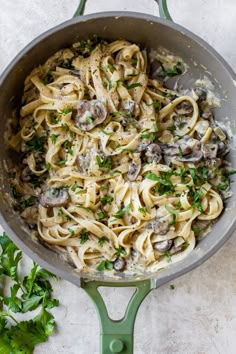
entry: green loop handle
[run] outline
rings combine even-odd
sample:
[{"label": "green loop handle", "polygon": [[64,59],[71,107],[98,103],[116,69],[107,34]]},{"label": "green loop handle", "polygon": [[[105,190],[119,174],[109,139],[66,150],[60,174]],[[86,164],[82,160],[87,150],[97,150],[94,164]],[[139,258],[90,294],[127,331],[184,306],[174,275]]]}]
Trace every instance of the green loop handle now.
[{"label": "green loop handle", "polygon": [[[172,20],[172,19],[169,12],[167,4],[167,0],[155,0],[159,6],[160,17],[165,19],[173,21]],[[86,2],[88,0],[80,0],[79,6],[78,7],[76,11],[73,16],[73,17],[82,16],[84,13]]]},{"label": "green loop handle", "polygon": [[[155,282],[152,280],[148,280],[126,283],[119,283],[95,281],[89,281],[81,278],[81,286],[87,293],[93,301],[99,314],[100,324],[100,354],[111,354],[116,353],[129,354],[133,354],[133,336],[135,319],[139,308],[144,299],[152,289],[156,288]],[[120,320],[112,320],[109,316],[105,304],[101,295],[98,291],[98,287],[102,286],[111,287],[135,287],[136,289],[127,307],[124,317]]]}]

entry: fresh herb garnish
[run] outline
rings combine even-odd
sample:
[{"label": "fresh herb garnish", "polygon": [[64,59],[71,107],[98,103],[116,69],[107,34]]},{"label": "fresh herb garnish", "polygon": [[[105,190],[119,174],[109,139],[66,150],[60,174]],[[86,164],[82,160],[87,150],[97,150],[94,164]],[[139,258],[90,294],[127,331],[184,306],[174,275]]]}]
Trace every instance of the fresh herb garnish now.
[{"label": "fresh herb garnish", "polygon": [[224,176],[227,177],[231,176],[232,175],[236,174],[236,170],[231,170],[233,171],[228,171],[224,172]]},{"label": "fresh herb garnish", "polygon": [[165,207],[173,216],[173,220],[170,224],[170,225],[174,225],[176,222],[176,218],[179,213],[179,212],[173,209],[167,205],[165,205]]},{"label": "fresh herb garnish", "polygon": [[108,260],[104,260],[98,265],[97,270],[100,271],[104,271],[105,269],[108,270],[112,270],[113,268],[113,263]]},{"label": "fresh herb garnish", "polygon": [[45,148],[44,145],[47,137],[41,136],[42,137],[34,136],[34,138],[26,142],[26,144],[29,149],[29,150],[41,152],[45,152]]},{"label": "fresh herb garnish", "polygon": [[68,109],[65,109],[59,112],[59,114],[67,114],[72,112],[72,109],[70,108],[66,108]]},{"label": "fresh herb garnish", "polygon": [[101,220],[105,218],[106,216],[104,212],[98,212],[97,215],[99,220]]},{"label": "fresh herb garnish", "polygon": [[156,114],[157,113],[160,111],[161,107],[161,102],[159,101],[154,101],[150,104],[146,104],[149,106],[153,106],[155,110]]},{"label": "fresh herb garnish", "polygon": [[96,158],[97,163],[99,167],[99,171],[100,170],[104,172],[109,172],[111,170],[112,166],[112,161],[111,157],[107,156],[101,157],[97,155]]},{"label": "fresh herb garnish", "polygon": [[102,205],[107,205],[105,204],[110,203],[115,199],[111,196],[108,195],[103,197],[102,196],[101,201]]},{"label": "fresh herb garnish", "polygon": [[19,208],[21,212],[26,209],[26,208],[34,205],[37,198],[36,196],[30,196],[29,198],[23,199],[20,201],[19,200],[18,206],[19,204]]},{"label": "fresh herb garnish", "polygon": [[75,231],[73,230],[74,229],[68,228],[69,233],[70,231],[71,236],[74,236],[75,235]]},{"label": "fresh herb garnish", "polygon": [[142,139],[155,140],[156,136],[154,134],[150,134],[142,133],[140,135],[141,140]]},{"label": "fresh herb garnish", "polygon": [[92,116],[88,116],[87,118],[86,116],[86,122],[90,124],[94,123],[93,122],[93,117]]},{"label": "fresh herb garnish", "polygon": [[173,125],[174,126],[167,127],[167,130],[171,131],[175,131],[176,129],[177,128]]},{"label": "fresh herb garnish", "polygon": [[147,208],[145,207],[140,207],[139,206],[138,211],[144,215],[142,216],[146,216],[147,212]]},{"label": "fresh herb garnish", "polygon": [[104,236],[102,238],[101,236],[98,240],[99,246],[102,247],[103,247],[105,241],[108,241],[108,238]]},{"label": "fresh herb garnish", "polygon": [[166,250],[165,255],[166,260],[169,264],[171,262],[171,258],[170,253],[171,252],[167,251]]},{"label": "fresh herb garnish", "polygon": [[179,146],[178,149],[179,152],[178,155],[181,159],[183,156],[183,152],[181,146]]},{"label": "fresh herb garnish", "polygon": [[145,178],[155,181],[157,181],[157,183],[154,188],[154,192],[159,194],[160,195],[171,193],[175,192],[174,191],[174,186],[170,179],[173,174],[173,170],[172,169],[166,172],[162,172],[160,173],[160,177],[156,175],[157,174],[151,172],[146,175],[145,174]]},{"label": "fresh herb garnish", "polygon": [[50,115],[51,123],[56,124],[58,123],[58,118],[54,115],[55,114],[51,112]]},{"label": "fresh herb garnish", "polygon": [[162,63],[159,60],[159,62],[161,66],[165,76],[173,77],[174,76],[182,74],[182,71],[181,62],[177,62],[172,68],[165,69]]},{"label": "fresh herb garnish", "polygon": [[112,176],[118,173],[119,174],[121,174],[123,172],[119,170],[115,170],[111,172],[110,175],[111,176]]},{"label": "fresh herb garnish", "polygon": [[53,134],[48,137],[51,139],[52,144],[55,144],[57,140],[57,138],[61,135],[59,134]]},{"label": "fresh herb garnish", "polygon": [[99,125],[99,129],[106,135],[110,136],[114,134],[114,132],[108,132],[105,130],[100,126]]},{"label": "fresh herb garnish", "polygon": [[131,205],[130,204],[128,205],[115,213],[113,216],[114,217],[117,219],[123,218],[122,217],[125,213],[131,209]]},{"label": "fresh herb garnish", "polygon": [[94,213],[93,212],[89,207],[85,207],[81,205],[77,205],[77,207],[85,210],[90,213]]},{"label": "fresh herb garnish", "polygon": [[77,181],[72,185],[71,189],[74,193],[78,187],[78,185]]},{"label": "fresh herb garnish", "polygon": [[62,160],[60,160],[55,163],[56,165],[60,166],[65,164],[66,162],[66,160],[64,159]]},{"label": "fresh herb garnish", "polygon": [[120,248],[116,248],[117,253],[116,251],[117,258],[118,257],[120,257],[122,255],[126,256],[127,254],[127,253],[123,247],[118,247]]},{"label": "fresh herb garnish", "polygon": [[199,236],[200,232],[200,228],[198,226],[194,225],[193,224],[191,228],[194,232],[194,234],[196,237]]},{"label": "fresh herb garnish", "polygon": [[153,123],[153,128],[155,132],[158,132],[159,130],[157,124],[158,123]]},{"label": "fresh herb garnish", "polygon": [[113,86],[112,83],[112,81],[110,79],[108,82],[108,90],[111,90]]},{"label": "fresh herb garnish", "polygon": [[131,84],[129,85],[125,85],[124,83],[124,85],[127,89],[128,90],[138,87],[141,87],[142,85],[142,84],[138,82],[136,83]]},{"label": "fresh herb garnish", "polygon": [[84,244],[88,239],[88,233],[86,229],[85,228],[81,230],[80,235],[80,244]]},{"label": "fresh herb garnish", "polygon": [[189,190],[189,194],[192,200],[192,208],[196,207],[200,212],[204,212],[203,211],[201,204],[201,199],[204,195],[203,191],[201,189],[195,190],[190,186],[187,186]]}]

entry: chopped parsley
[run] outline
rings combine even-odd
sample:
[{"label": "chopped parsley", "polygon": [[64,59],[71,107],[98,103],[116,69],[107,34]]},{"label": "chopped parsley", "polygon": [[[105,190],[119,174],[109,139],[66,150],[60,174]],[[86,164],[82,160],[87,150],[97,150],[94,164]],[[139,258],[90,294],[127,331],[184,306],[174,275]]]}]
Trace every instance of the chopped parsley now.
[{"label": "chopped parsley", "polygon": [[174,225],[176,222],[176,216],[178,215],[178,211],[177,211],[173,209],[167,205],[165,205],[165,207],[167,210],[168,211],[173,215],[173,220],[170,224],[170,225]]},{"label": "chopped parsley", "polygon": [[96,158],[97,163],[99,167],[99,171],[100,170],[104,172],[109,172],[111,170],[112,166],[112,161],[111,157],[107,156],[101,157],[97,155]]},{"label": "chopped parsley", "polygon": [[77,205],[78,208],[83,209],[90,213],[94,213],[93,212],[89,207],[85,207],[81,205]]},{"label": "chopped parsley", "polygon": [[51,123],[53,124],[57,124],[58,122],[58,118],[54,115],[55,114],[51,112],[50,115]]},{"label": "chopped parsley", "polygon": [[31,140],[26,142],[26,144],[29,149],[29,150],[41,152],[45,152],[45,148],[44,146],[46,139],[47,138],[43,136],[37,137],[39,136],[34,136]]},{"label": "chopped parsley", "polygon": [[178,155],[181,159],[183,156],[183,152],[181,146],[179,146],[178,149],[179,152]]},{"label": "chopped parsley", "polygon": [[161,102],[159,101],[154,101],[150,104],[146,104],[149,106],[153,106],[155,110],[156,114],[157,113],[160,111],[161,107]]},{"label": "chopped parsley", "polygon": [[103,247],[105,241],[108,241],[108,238],[104,236],[102,237],[101,237],[98,239],[98,243],[100,247]]},{"label": "chopped parsley", "polygon": [[80,233],[80,244],[84,244],[88,239],[88,233],[86,229],[84,228],[83,228]]},{"label": "chopped parsley", "polygon": [[38,197],[31,195],[33,196],[28,197],[30,198],[22,199],[18,204],[21,212],[22,211],[26,209],[26,208],[34,205],[37,198]]},{"label": "chopped parsley", "polygon": [[59,134],[53,134],[48,137],[51,139],[52,144],[55,144],[57,140],[57,138],[61,135]]},{"label": "chopped parsley", "polygon": [[59,114],[67,114],[72,112],[72,109],[70,108],[66,108],[68,109],[65,109],[59,112]]},{"label": "chopped parsley", "polygon": [[193,224],[191,228],[194,232],[194,234],[196,237],[199,236],[200,232],[200,228],[198,226],[194,225]]},{"label": "chopped parsley", "polygon": [[88,116],[87,118],[86,116],[86,122],[90,124],[94,123],[93,122],[93,117],[92,116]]},{"label": "chopped parsley", "polygon": [[111,176],[112,176],[118,173],[119,174],[121,174],[123,172],[119,170],[115,170],[111,172],[110,175]]},{"label": "chopped parsley", "polygon": [[104,212],[98,212],[97,215],[99,220],[101,220],[105,218],[106,216]]},{"label": "chopped parsley", "polygon": [[101,198],[101,201],[102,205],[107,205],[105,204],[110,203],[115,199],[111,196],[107,195],[108,196],[103,196],[105,197]]},{"label": "chopped parsley", "polygon": [[150,134],[142,133],[140,135],[141,139],[144,139],[155,140],[156,136],[154,134]]},{"label": "chopped parsley", "polygon": [[170,253],[171,252],[167,251],[166,250],[165,255],[166,260],[169,264],[171,262],[171,258]]},{"label": "chopped parsley", "polygon": [[116,252],[117,250],[116,255],[119,257],[122,255],[126,256],[127,254],[127,253],[123,247],[118,247],[120,248],[116,248]]},{"label": "chopped parsley", "polygon": [[99,125],[99,129],[106,135],[110,136],[114,134],[114,132],[109,132],[105,130],[100,126]]},{"label": "chopped parsley", "polygon": [[58,162],[54,163],[59,166],[63,165],[67,162],[66,161],[64,158],[63,160],[59,160]]},{"label": "chopped parsley", "polygon": [[173,170],[172,169],[166,172],[160,172],[160,177],[156,175],[157,174],[151,172],[146,175],[145,174],[145,178],[155,181],[157,181],[157,182],[154,188],[154,193],[159,193],[159,195],[167,194],[169,193],[173,193],[174,191],[175,186],[173,184],[170,179],[173,174]]},{"label": "chopped parsley", "polygon": [[130,204],[128,205],[115,213],[113,216],[114,217],[117,219],[123,218],[122,217],[125,213],[131,209],[131,205]]},{"label": "chopped parsley", "polygon": [[112,81],[110,79],[108,82],[108,90],[111,90],[113,86],[112,83]]},{"label": "chopped parsley", "polygon": [[77,181],[72,185],[71,189],[74,193],[78,187],[78,185]]},{"label": "chopped parsley", "polygon": [[108,260],[104,260],[98,265],[97,270],[100,271],[104,271],[105,269],[108,270],[112,270],[113,268],[113,263]]},{"label": "chopped parsley", "polygon": [[124,85],[127,89],[128,90],[133,89],[137,87],[141,87],[143,85],[141,83],[137,82],[138,83],[134,83],[129,85]]},{"label": "chopped parsley", "polygon": [[147,212],[147,208],[145,207],[140,207],[139,206],[138,211],[144,215],[142,216],[146,216]]},{"label": "chopped parsley", "polygon": [[75,235],[75,231],[73,230],[74,229],[68,228],[69,233],[70,231],[71,236],[74,236]]}]

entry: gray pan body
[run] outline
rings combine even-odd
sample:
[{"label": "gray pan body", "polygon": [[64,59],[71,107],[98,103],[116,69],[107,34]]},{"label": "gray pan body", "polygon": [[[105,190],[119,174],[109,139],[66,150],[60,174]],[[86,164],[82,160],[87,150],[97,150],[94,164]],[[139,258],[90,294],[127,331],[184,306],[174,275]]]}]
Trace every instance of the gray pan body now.
[{"label": "gray pan body", "polygon": [[[215,110],[216,119],[222,122],[230,128],[234,136],[236,136],[235,116],[236,112],[235,85],[236,75],[221,56],[205,42],[201,39],[182,27],[171,22],[155,17],[138,13],[122,12],[108,12],[89,15],[68,21],[44,33],[33,41],[12,61],[3,74],[0,81],[0,128],[3,136],[0,142],[0,157],[1,177],[0,190],[1,194],[0,209],[0,223],[11,238],[25,253],[41,265],[61,277],[79,286],[81,277],[103,281],[130,282],[152,278],[156,278],[156,287],[197,267],[217,251],[230,236],[235,229],[236,219],[236,184],[232,184],[233,196],[227,202],[227,207],[217,222],[212,228],[211,233],[201,240],[193,252],[181,262],[172,265],[168,268],[155,274],[143,274],[140,278],[128,277],[118,280],[106,277],[100,274],[93,276],[75,271],[73,267],[54,252],[30,237],[26,227],[18,215],[13,211],[8,176],[6,170],[6,166],[11,157],[3,138],[8,118],[12,116],[12,112],[19,104],[23,86],[24,80],[32,69],[45,62],[47,58],[60,49],[68,47],[73,43],[79,40],[90,38],[96,35],[107,40],[124,39],[140,44],[149,49],[156,49],[161,46],[180,56],[189,66],[189,74],[183,78],[183,84],[186,88],[192,86],[195,80],[206,75],[214,82],[216,90],[222,99],[222,107]],[[232,168],[236,169],[236,151],[232,148],[229,159],[232,163]]]}]

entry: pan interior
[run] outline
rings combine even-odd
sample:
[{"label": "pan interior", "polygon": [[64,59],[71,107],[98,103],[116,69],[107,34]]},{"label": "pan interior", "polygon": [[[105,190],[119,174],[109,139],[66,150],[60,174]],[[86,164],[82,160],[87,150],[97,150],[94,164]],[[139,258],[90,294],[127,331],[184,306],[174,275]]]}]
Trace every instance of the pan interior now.
[{"label": "pan interior", "polygon": [[[10,65],[5,72],[0,83],[1,91],[0,110],[1,114],[0,125],[1,132],[6,132],[8,122],[14,110],[18,108],[22,92],[24,80],[31,70],[44,62],[53,54],[60,49],[70,47],[72,43],[97,36],[107,40],[125,39],[136,43],[149,50],[163,47],[180,57],[189,67],[188,74],[183,77],[182,84],[185,88],[192,87],[194,82],[198,79],[208,76],[215,86],[215,90],[220,97],[222,106],[214,111],[216,119],[222,123],[233,138],[236,134],[236,127],[234,117],[236,111],[235,84],[232,71],[217,53],[197,37],[179,26],[151,16],[131,13],[106,13],[104,14],[86,16],[81,19],[73,19],[49,31],[27,46]],[[69,264],[54,252],[30,237],[29,231],[19,216],[13,210],[7,171],[10,161],[17,164],[17,157],[8,151],[5,141],[1,139],[0,143],[1,159],[0,157],[1,177],[0,191],[1,197],[0,210],[1,214],[0,221],[8,234],[18,246],[41,265],[64,278],[78,284],[81,277],[91,278],[90,274],[83,274],[78,272]],[[104,277],[100,274],[91,277],[98,280],[126,281],[141,280],[154,277],[160,282],[168,280],[189,270],[200,264],[218,249],[233,231],[236,214],[236,185],[232,184],[233,196],[227,202],[226,208],[209,235],[201,240],[191,255],[182,261],[158,273],[144,274],[140,277],[112,278]],[[229,158],[232,164],[232,168],[236,169],[236,144],[232,138],[231,145],[231,152]]]}]

